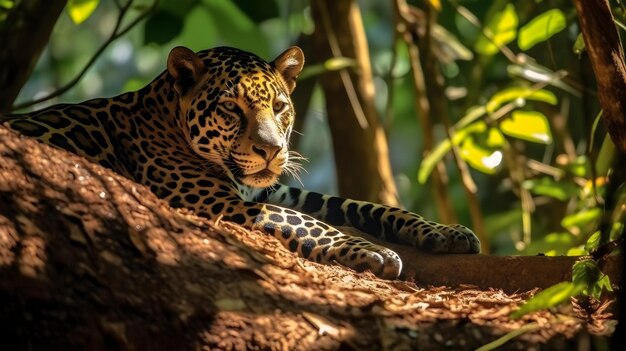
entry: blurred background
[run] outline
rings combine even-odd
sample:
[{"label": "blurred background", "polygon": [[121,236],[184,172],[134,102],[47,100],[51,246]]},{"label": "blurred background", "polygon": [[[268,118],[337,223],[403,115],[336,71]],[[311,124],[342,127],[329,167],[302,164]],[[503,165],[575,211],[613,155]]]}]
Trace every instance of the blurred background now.
[{"label": "blurred background", "polygon": [[[603,204],[604,185],[613,151],[599,116],[593,73],[585,54],[573,2],[564,0],[506,1],[421,1],[385,0],[332,1],[278,0],[253,1],[201,0],[70,0],[57,22],[48,45],[14,105],[22,112],[62,102],[78,102],[95,97],[112,96],[144,86],[163,70],[170,49],[181,44],[196,51],[217,46],[235,46],[271,60],[291,45],[300,45],[308,58],[294,95],[298,121],[292,147],[309,159],[299,180],[287,178],[283,182],[316,191],[401,206],[436,221],[463,223],[481,235],[485,251],[494,254],[582,254],[593,248]],[[130,29],[105,48],[77,84],[58,97],[32,105],[31,100],[45,97],[76,77],[118,26]],[[0,24],[14,5],[16,0],[0,0]],[[623,7],[615,5],[614,12],[618,25],[622,23]],[[616,220],[615,232],[622,228]]]}]

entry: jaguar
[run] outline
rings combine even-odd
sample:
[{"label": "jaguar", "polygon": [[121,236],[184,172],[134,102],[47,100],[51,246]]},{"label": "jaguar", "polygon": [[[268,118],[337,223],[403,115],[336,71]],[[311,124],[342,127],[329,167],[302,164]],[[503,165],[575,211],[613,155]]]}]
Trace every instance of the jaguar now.
[{"label": "jaguar", "polygon": [[270,63],[254,54],[231,47],[220,47],[196,52],[184,47],[175,47],[169,52],[166,69],[150,83],[136,92],[129,92],[110,98],[97,98],[77,104],[60,104],[29,113],[0,116],[0,122],[12,131],[79,155],[144,185],[172,206],[188,208],[200,216],[228,221],[275,236],[287,249],[306,259],[328,264],[335,262],[359,271],[369,270],[381,278],[395,279],[401,274],[402,262],[399,256],[391,249],[338,229],[347,225],[384,241],[405,244],[431,253],[480,253],[480,241],[471,230],[459,224],[446,225],[427,220],[421,216],[399,208],[323,194],[281,184],[277,180],[282,173],[293,173],[299,166],[299,155],[288,148],[295,115],[290,96],[296,86],[296,80],[304,65],[304,54],[299,47],[290,47]]}]

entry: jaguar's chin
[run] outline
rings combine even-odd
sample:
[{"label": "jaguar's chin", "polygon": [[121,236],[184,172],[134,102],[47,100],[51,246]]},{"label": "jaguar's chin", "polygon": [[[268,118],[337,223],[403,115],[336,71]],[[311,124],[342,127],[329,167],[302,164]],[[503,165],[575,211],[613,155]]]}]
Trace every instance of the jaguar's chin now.
[{"label": "jaguar's chin", "polygon": [[280,175],[274,172],[268,168],[266,168],[258,172],[251,174],[242,176],[241,179],[242,183],[251,187],[258,188],[265,188],[273,185],[277,182]]}]

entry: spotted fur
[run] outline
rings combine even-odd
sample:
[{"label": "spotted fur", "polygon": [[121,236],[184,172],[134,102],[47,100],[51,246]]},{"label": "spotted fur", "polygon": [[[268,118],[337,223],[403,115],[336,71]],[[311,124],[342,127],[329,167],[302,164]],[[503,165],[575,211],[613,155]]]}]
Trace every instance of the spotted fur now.
[{"label": "spotted fur", "polygon": [[222,218],[275,236],[290,250],[305,258],[324,263],[338,262],[360,271],[367,269],[384,278],[397,278],[403,264],[395,252],[359,237],[343,234],[337,227],[350,226],[389,242],[405,243],[430,252],[479,253],[481,244],[469,229],[459,225],[448,226],[428,221],[418,215],[397,208],[321,194],[278,184],[278,175],[297,166],[288,145],[294,119],[294,110],[290,97],[304,62],[302,51],[296,47],[289,48],[270,64],[253,54],[232,48],[221,47],[194,53],[182,46],[171,50],[165,71],[141,90],[109,98],[94,99],[78,104],[62,104],[24,115],[0,116],[5,126],[19,133],[77,154],[147,186],[158,196],[168,201],[172,206],[192,209],[198,215],[210,218]]}]

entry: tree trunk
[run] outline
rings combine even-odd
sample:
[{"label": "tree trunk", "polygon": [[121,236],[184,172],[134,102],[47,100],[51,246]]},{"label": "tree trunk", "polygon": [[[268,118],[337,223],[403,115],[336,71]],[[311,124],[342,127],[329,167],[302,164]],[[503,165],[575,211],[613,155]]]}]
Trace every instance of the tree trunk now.
[{"label": "tree trunk", "polygon": [[[344,267],[321,265],[295,257],[274,238],[227,223],[216,223],[170,207],[145,187],[69,153],[14,135],[0,126],[0,314],[0,338],[4,350],[190,350],[194,349],[229,350],[264,349],[315,350],[358,349],[366,350],[399,349],[440,350],[444,348],[473,349],[522,326],[530,328],[527,333],[503,345],[502,350],[551,349],[576,349],[577,335],[606,335],[612,331],[613,322],[599,312],[607,304],[586,310],[578,308],[568,311],[532,313],[517,321],[505,317],[533,292],[506,293],[497,289],[482,290],[447,279],[447,271],[469,283],[482,266],[482,283],[494,283],[484,270],[504,266],[495,256],[479,265],[480,256],[435,257],[403,252],[408,277],[422,277],[420,284],[428,285],[430,277],[444,279],[458,287],[421,288],[410,282],[381,280],[368,273],[357,274]],[[542,276],[523,263],[501,277],[503,281],[524,281],[523,276]],[[462,277],[467,265],[462,259],[472,257],[475,272]]]},{"label": "tree trunk", "polygon": [[328,118],[332,136],[339,191],[341,196],[381,203],[394,206],[398,206],[398,197],[388,157],[388,147],[385,132],[380,122],[374,103],[375,94],[369,58],[369,53],[359,8],[355,1],[320,0],[311,2],[312,14],[316,28],[313,40],[318,62],[324,62],[334,57],[345,57],[354,59],[354,68],[328,72],[319,77],[325,94]]},{"label": "tree trunk", "polygon": [[[623,221],[623,200],[618,199],[624,192],[624,185],[626,181],[626,65],[621,41],[615,25],[609,1],[586,1],[576,0],[575,4],[579,17],[581,31],[585,42],[585,46],[595,75],[598,88],[598,97],[603,114],[602,119],[617,150],[606,191],[605,207],[606,211],[603,217],[601,228],[603,240],[607,241],[614,221],[612,211],[620,212]],[[625,335],[626,311],[624,307],[626,298],[622,277],[620,293],[620,305],[618,329],[612,341],[616,350],[622,343],[621,338],[616,335]],[[626,248],[626,242],[623,237],[624,232],[622,229],[622,239],[621,243],[622,253]]]},{"label": "tree trunk", "polygon": [[30,0],[26,1],[18,1],[16,8],[12,10],[0,28],[0,77],[0,90],[3,94],[0,98],[0,113],[10,112],[12,105],[33,69],[41,53],[47,44],[54,25],[66,4],[68,0]]}]

